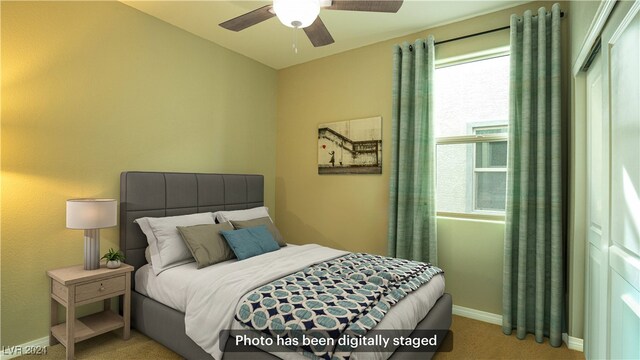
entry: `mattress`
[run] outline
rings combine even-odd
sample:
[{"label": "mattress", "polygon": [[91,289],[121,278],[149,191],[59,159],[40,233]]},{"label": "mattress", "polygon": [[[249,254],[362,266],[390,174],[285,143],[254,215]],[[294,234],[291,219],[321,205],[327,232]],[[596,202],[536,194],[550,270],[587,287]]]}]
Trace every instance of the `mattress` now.
[{"label": "mattress", "polygon": [[[148,264],[141,267],[135,274],[135,287],[136,291],[178,311],[185,313],[187,305],[187,290],[192,284],[199,287],[198,281],[206,281],[206,277],[199,276],[203,270],[197,270],[197,263],[189,263],[166,270],[156,276]],[[376,329],[403,329],[408,330],[413,329],[425,316],[444,292],[445,282],[443,275],[436,275],[429,282],[410,294],[392,308],[376,327]],[[213,265],[207,269],[218,271],[224,271],[225,267],[231,268],[233,264],[237,264],[237,260],[231,260]],[[282,358],[297,358],[296,354],[292,353],[286,354],[276,354]],[[241,329],[242,325],[234,319],[231,329]],[[373,358],[385,359],[389,354],[381,353]],[[355,355],[355,360],[360,356]]]}]

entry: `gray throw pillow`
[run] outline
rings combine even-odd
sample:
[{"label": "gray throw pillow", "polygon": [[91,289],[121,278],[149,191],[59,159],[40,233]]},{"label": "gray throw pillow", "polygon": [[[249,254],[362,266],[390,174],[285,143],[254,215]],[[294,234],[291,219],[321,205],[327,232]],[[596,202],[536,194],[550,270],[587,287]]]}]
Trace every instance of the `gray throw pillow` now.
[{"label": "gray throw pillow", "polygon": [[286,246],[287,245],[278,229],[273,223],[269,217],[263,217],[250,220],[238,221],[230,221],[235,229],[241,229],[265,225],[267,229],[272,235],[274,239],[280,247]]},{"label": "gray throw pillow", "polygon": [[229,222],[218,224],[205,224],[189,226],[177,226],[178,231],[198,264],[198,269],[206,267],[217,263],[235,258],[235,255],[220,232],[224,230],[233,230],[233,227]]}]

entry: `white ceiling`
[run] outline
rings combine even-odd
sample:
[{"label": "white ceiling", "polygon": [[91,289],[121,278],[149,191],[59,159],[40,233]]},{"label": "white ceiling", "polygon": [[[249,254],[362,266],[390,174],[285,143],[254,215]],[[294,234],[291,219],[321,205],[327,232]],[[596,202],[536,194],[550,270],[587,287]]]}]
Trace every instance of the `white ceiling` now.
[{"label": "white ceiling", "polygon": [[[317,48],[313,47],[302,30],[295,30],[284,26],[275,17],[239,32],[230,31],[217,26],[222,22],[271,3],[271,1],[224,1],[220,0],[204,1],[123,1],[122,2],[145,13],[260,62],[275,69],[280,69],[378,42],[413,33],[447,23],[491,12],[529,2],[530,1],[500,0],[487,1],[473,0],[461,1],[405,0],[400,10],[396,14],[344,11],[322,10],[320,16],[335,40],[334,44]],[[298,53],[294,53],[291,45],[296,38]]]}]

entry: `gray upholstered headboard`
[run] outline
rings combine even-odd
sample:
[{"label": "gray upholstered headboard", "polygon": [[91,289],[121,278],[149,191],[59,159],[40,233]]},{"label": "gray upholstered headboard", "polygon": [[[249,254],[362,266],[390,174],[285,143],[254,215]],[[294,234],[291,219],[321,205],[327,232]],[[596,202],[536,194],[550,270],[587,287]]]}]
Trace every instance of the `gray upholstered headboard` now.
[{"label": "gray upholstered headboard", "polygon": [[213,212],[221,210],[235,210],[263,206],[264,180],[262,175],[207,174],[203,173],[147,172],[130,171],[122,173],[120,181],[120,247],[126,258],[125,262],[133,266],[137,269],[147,263],[143,252],[147,246],[146,237],[134,220],[141,217],[162,217],[204,212]]}]

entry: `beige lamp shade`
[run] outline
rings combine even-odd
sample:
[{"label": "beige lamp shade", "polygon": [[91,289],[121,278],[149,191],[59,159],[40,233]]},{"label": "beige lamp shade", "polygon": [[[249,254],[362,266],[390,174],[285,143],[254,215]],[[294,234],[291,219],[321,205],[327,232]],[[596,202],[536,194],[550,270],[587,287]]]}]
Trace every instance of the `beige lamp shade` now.
[{"label": "beige lamp shade", "polygon": [[66,227],[72,229],[97,229],[117,226],[117,202],[113,199],[71,199],[66,201]]}]

